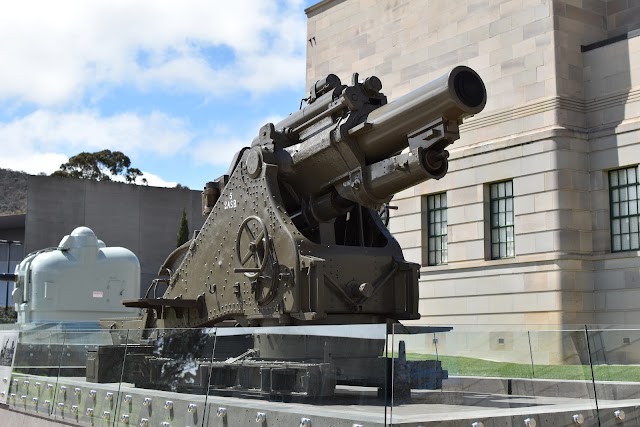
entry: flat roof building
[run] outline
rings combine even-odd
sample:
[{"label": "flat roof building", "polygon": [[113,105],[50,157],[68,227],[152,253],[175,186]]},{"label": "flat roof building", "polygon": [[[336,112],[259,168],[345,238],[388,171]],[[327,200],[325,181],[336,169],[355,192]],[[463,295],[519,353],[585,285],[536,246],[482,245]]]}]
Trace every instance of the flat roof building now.
[{"label": "flat roof building", "polygon": [[[0,270],[7,268],[8,247],[2,244],[3,240],[20,241],[20,247],[11,246],[11,259],[8,269],[13,272],[17,263],[30,252],[58,245],[61,239],[80,226],[90,227],[108,246],[117,246],[129,249],[139,258],[141,269],[140,289],[139,294],[143,295],[166,258],[176,246],[177,234],[183,209],[186,213],[190,231],[199,230],[204,222],[201,205],[201,192],[187,189],[151,187],[113,182],[99,182],[90,180],[41,176],[26,176],[26,213],[0,216]],[[0,305],[4,306],[5,282],[0,282]]]}]

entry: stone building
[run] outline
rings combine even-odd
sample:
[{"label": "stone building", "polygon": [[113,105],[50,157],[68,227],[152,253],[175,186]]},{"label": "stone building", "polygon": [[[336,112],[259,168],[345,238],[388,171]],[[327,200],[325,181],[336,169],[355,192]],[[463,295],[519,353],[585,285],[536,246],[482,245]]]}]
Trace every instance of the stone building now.
[{"label": "stone building", "polygon": [[477,70],[487,86],[488,101],[484,112],[464,121],[460,140],[450,147],[449,174],[438,181],[430,181],[396,195],[392,203],[398,207],[389,225],[410,260],[421,264],[420,295],[421,323],[439,324],[516,325],[538,328],[551,325],[596,324],[640,325],[640,241],[639,236],[640,82],[640,2],[626,0],[324,0],[307,9],[308,23],[307,83],[311,83],[331,72],[348,82],[353,72],[381,77],[384,92],[391,101],[461,64]]}]

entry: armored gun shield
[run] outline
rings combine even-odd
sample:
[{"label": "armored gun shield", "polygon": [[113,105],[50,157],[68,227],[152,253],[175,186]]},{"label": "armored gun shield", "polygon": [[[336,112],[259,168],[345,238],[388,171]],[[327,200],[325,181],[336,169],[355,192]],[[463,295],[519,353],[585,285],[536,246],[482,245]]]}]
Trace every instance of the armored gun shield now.
[{"label": "armored gun shield", "polygon": [[212,325],[231,318],[243,325],[322,323],[363,323],[418,318],[418,287],[419,265],[405,261],[401,249],[380,219],[377,210],[396,193],[426,180],[442,178],[447,173],[448,146],[459,138],[459,127],[464,117],[481,112],[486,102],[486,90],[480,77],[468,67],[457,67],[444,76],[390,103],[381,92],[382,84],[375,76],[360,82],[356,73],[350,86],[343,85],[333,74],[314,84],[306,106],[279,123],[264,125],[251,145],[236,155],[228,174],[208,184],[203,194],[203,210],[208,216],[202,229],[192,241],[170,257],[164,269],[169,285],[162,298],[131,301],[126,304],[151,309],[159,327],[190,327]]}]

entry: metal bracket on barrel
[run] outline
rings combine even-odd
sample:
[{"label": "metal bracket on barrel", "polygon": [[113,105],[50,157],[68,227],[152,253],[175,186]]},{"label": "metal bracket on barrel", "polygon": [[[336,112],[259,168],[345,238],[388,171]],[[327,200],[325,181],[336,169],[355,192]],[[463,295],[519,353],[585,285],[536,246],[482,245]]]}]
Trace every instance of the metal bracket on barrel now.
[{"label": "metal bracket on barrel", "polygon": [[459,131],[457,123],[439,118],[411,133],[407,136],[410,149],[421,148],[429,148],[443,140],[447,141],[446,145],[438,148],[444,149],[445,148],[459,138]]}]

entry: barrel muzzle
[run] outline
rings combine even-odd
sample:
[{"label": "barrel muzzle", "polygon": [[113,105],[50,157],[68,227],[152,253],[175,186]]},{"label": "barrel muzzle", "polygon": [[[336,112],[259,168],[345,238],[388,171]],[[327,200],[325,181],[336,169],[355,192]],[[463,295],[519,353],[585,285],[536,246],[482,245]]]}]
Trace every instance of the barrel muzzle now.
[{"label": "barrel muzzle", "polygon": [[[437,79],[371,112],[366,119],[366,130],[355,136],[368,164],[374,163],[394,155],[406,148],[411,135],[427,127],[432,128],[434,123],[438,122],[456,124],[466,117],[479,113],[485,107],[487,98],[485,85],[479,75],[469,67],[459,65]],[[451,143],[460,136],[450,132],[447,138]],[[438,139],[430,139],[432,143]]]}]

